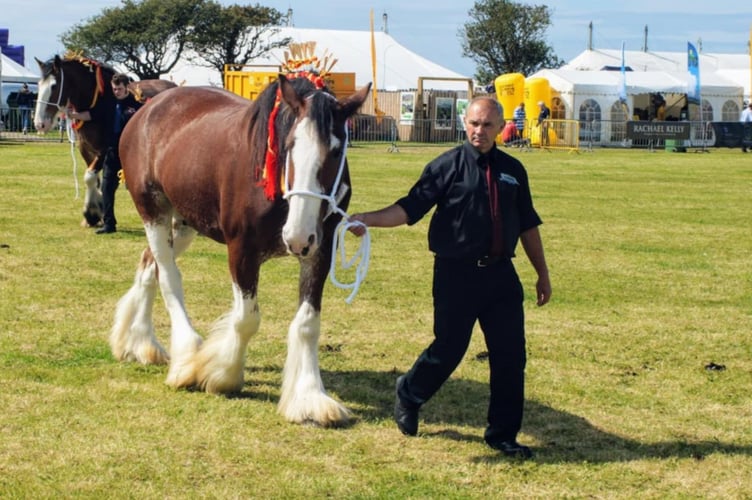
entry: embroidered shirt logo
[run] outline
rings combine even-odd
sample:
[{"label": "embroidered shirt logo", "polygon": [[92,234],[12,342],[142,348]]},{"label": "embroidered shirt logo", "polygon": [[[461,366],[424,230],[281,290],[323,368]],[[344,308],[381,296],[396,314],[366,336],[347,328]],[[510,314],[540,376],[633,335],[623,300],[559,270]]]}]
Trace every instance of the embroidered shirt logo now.
[{"label": "embroidered shirt logo", "polygon": [[504,173],[500,173],[499,180],[506,183],[517,186],[519,185],[519,183],[515,177]]}]

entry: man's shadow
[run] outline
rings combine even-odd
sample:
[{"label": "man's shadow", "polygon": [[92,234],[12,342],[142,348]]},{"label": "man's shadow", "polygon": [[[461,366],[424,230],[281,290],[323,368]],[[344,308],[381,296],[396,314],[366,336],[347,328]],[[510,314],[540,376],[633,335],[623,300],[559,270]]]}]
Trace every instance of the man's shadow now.
[{"label": "man's shadow", "polygon": [[[525,412],[522,433],[532,436],[541,444],[533,447],[537,462],[580,462],[601,463],[638,460],[649,458],[691,458],[699,460],[713,453],[752,455],[752,445],[741,445],[716,441],[694,441],[687,439],[657,442],[642,442],[599,429],[583,417],[528,399],[525,404]],[[476,427],[478,431],[468,435],[453,429],[440,430],[426,435],[440,436],[450,439],[484,444],[483,435],[486,424],[488,384],[472,381],[450,378],[421,412],[421,422],[431,423],[433,427],[467,425]],[[356,419],[373,422],[392,418],[394,405],[396,372],[352,371],[321,371],[326,388],[349,408],[354,408]],[[474,460],[488,461],[488,456],[479,454]]]}]

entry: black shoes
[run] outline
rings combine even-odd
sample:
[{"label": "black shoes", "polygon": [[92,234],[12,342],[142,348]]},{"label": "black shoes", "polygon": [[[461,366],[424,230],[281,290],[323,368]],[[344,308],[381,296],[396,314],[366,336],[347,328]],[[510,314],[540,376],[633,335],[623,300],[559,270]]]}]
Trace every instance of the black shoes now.
[{"label": "black shoes", "polygon": [[399,388],[404,377],[404,376],[397,377],[396,386],[396,399],[394,413],[394,419],[399,429],[404,435],[411,436],[416,436],[418,429],[418,407],[408,407],[403,404],[399,396]]},{"label": "black shoes", "polygon": [[530,459],[533,455],[529,447],[520,444],[514,440],[510,440],[506,441],[491,441],[486,443],[492,448],[498,450],[507,456],[523,459]]},{"label": "black shoes", "polygon": [[95,231],[96,234],[108,234],[117,232],[115,227],[107,226],[103,226]]}]

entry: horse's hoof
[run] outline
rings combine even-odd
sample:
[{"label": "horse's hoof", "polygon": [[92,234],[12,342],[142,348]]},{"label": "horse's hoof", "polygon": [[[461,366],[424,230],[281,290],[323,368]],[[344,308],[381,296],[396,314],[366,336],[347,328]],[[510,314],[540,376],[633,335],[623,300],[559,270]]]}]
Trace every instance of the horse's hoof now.
[{"label": "horse's hoof", "polygon": [[91,228],[100,226],[103,223],[101,218],[99,216],[83,212],[84,219],[81,223],[82,227],[91,227]]}]

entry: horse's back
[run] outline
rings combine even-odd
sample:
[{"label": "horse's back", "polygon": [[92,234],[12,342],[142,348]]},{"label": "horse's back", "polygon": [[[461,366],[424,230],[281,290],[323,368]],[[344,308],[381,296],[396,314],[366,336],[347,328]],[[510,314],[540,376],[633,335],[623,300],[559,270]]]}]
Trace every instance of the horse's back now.
[{"label": "horse's back", "polygon": [[204,143],[208,140],[217,140],[213,135],[220,135],[248,123],[247,117],[252,103],[223,89],[208,87],[174,87],[159,93],[140,109],[129,122],[121,138],[121,149],[124,153],[134,148],[143,154],[148,143],[161,149],[177,147],[173,142],[183,137],[189,137],[192,143]]},{"label": "horse's back", "polygon": [[166,90],[177,87],[176,83],[170,80],[154,79],[150,79],[146,80],[143,80],[131,82],[128,87],[139,100],[147,100]]},{"label": "horse's back", "polygon": [[[176,87],[159,93],[139,110],[131,119],[123,132],[119,150],[127,187],[143,217],[154,218],[166,203],[175,209],[202,233],[208,232],[206,220],[217,217],[218,202],[230,187],[247,186],[247,192],[253,189],[253,172],[250,152],[251,102],[223,89],[208,87]],[[196,204],[198,197],[213,201],[211,206]]]}]

